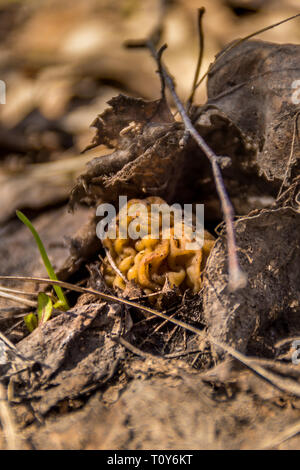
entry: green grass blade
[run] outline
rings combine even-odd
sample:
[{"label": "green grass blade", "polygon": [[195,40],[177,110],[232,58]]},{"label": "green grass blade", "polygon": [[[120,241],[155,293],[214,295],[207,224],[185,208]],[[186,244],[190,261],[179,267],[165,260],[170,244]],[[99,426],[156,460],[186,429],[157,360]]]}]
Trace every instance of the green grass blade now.
[{"label": "green grass blade", "polygon": [[[58,280],[52,265],[49,259],[44,246],[36,230],[33,225],[27,217],[20,211],[16,211],[16,214],[21,221],[28,227],[32,234],[35,240],[39,250],[50,279],[53,280]],[[53,287],[61,304],[66,311],[69,307],[69,306],[62,289],[58,286],[53,285]]]},{"label": "green grass blade", "polygon": [[38,305],[37,312],[38,320],[39,324],[42,324],[49,320],[51,316],[53,308],[53,305],[50,297],[46,294],[42,292],[40,292],[38,296]]},{"label": "green grass blade", "polygon": [[30,333],[36,329],[38,325],[38,321],[36,316],[34,313],[30,313],[24,317],[24,321],[28,330]]}]

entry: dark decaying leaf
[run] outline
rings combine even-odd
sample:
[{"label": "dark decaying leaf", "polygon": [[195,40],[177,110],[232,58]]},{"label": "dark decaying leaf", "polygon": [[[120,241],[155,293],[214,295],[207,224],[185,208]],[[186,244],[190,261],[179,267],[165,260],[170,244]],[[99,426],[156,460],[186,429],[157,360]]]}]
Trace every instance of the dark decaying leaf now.
[{"label": "dark decaying leaf", "polygon": [[183,132],[180,124],[176,123],[167,105],[164,100],[148,101],[120,95],[107,102],[112,107],[107,110],[94,121],[93,126],[97,128],[97,133],[91,147],[103,144],[115,149],[112,154],[93,159],[87,166],[87,171],[78,179],[77,184],[73,190],[71,200],[72,204],[83,199],[95,202],[102,197],[106,200],[115,201],[119,195],[125,194],[129,197],[134,197],[143,193],[162,196],[168,200],[173,196],[177,181],[180,177],[183,156],[178,144]]},{"label": "dark decaying leaf", "polygon": [[[110,338],[110,334],[117,334],[120,329],[120,306],[101,303],[89,303],[78,306],[41,325],[30,335],[18,343],[18,353],[29,360],[39,365],[39,373],[29,372],[17,374],[13,378],[15,395],[20,401],[30,398],[32,405],[36,411],[43,414],[61,400],[73,398],[85,393],[87,389],[93,389],[106,381],[113,373],[118,362],[122,355],[123,348]],[[6,375],[10,377],[13,365]]]},{"label": "dark decaying leaf", "polygon": [[[251,209],[269,207],[274,203],[280,186],[284,186],[299,173],[299,137],[296,124],[297,113],[299,109],[295,88],[299,75],[299,46],[274,44],[261,41],[248,41],[232,49],[213,64],[208,80],[208,102],[203,106],[195,109],[194,119],[199,132],[216,154],[230,157],[231,165],[223,170],[225,182],[237,213],[246,215]],[[94,121],[93,126],[98,130],[90,147],[105,145],[115,150],[112,154],[93,159],[87,166],[87,170],[78,180],[71,197],[71,204],[81,200],[94,204],[100,199],[115,202],[119,194],[131,197],[140,197],[144,194],[161,196],[169,202],[182,200],[195,202],[195,198],[206,203],[208,218],[220,217],[215,187],[209,163],[192,139],[187,140],[184,149],[179,146],[183,133],[182,123],[176,122],[164,100],[148,101],[119,95],[108,102],[110,107]]]},{"label": "dark decaying leaf", "polygon": [[[258,176],[257,171],[246,163],[255,157],[255,148],[247,140],[239,128],[223,113],[215,109],[206,109],[202,107],[198,111],[201,115],[196,121],[196,127],[199,133],[218,156],[225,157],[221,162],[222,173],[226,188],[237,214],[247,214],[250,210],[267,207],[274,202],[273,191],[268,182]],[[206,157],[190,139],[184,151],[185,159],[183,173],[178,185],[176,196],[184,200],[204,202],[205,206],[205,220],[216,220],[224,218],[220,208],[220,202],[216,192],[216,188],[210,165]]]},{"label": "dark decaying leaf", "polygon": [[[115,202],[119,194],[131,197],[142,197],[146,195],[159,195],[168,201],[185,202],[206,201],[206,217],[212,219],[220,216],[219,204],[209,163],[206,157],[194,143],[192,139],[188,139],[184,148],[178,146],[183,133],[182,124],[174,121],[165,102],[161,100],[150,102],[121,95],[108,102],[112,106],[94,121],[97,133],[91,147],[101,144],[116,148],[112,154],[93,159],[88,165],[87,170],[78,180],[71,197],[71,204],[83,199],[94,205],[100,199]],[[231,168],[224,173],[225,179],[239,213],[245,213],[256,206],[251,199],[256,201],[261,194],[266,192],[257,181],[257,177],[249,177],[249,171],[244,171],[242,157],[251,158],[248,154],[254,152],[245,145],[240,130],[226,117],[216,112],[204,114],[197,124],[198,131],[218,155],[229,155],[232,161]]]},{"label": "dark decaying leaf", "polygon": [[293,155],[289,163],[294,131],[296,115],[299,110],[299,104],[296,86],[300,76],[300,45],[284,44],[280,45],[262,41],[247,41],[233,48],[221,57],[222,51],[211,69],[208,80],[208,97],[207,106],[214,106],[223,113],[237,126],[256,149],[252,159],[244,162],[244,166],[252,167],[269,181],[273,181],[274,186],[278,188],[284,179],[288,168],[288,176],[299,174],[299,161],[300,149],[299,138],[296,138]]},{"label": "dark decaying leaf", "polygon": [[209,332],[213,337],[231,345],[243,352],[270,354],[274,353],[274,343],[281,338],[295,335],[299,331],[300,297],[299,281],[300,277],[300,246],[299,242],[300,224],[300,215],[290,208],[284,208],[276,210],[266,210],[240,219],[235,224],[240,263],[243,269],[248,274],[248,284],[245,288],[234,293],[228,291],[226,236],[223,232],[212,250],[208,263],[204,284],[203,302],[204,314]]},{"label": "dark decaying leaf", "polygon": [[[128,147],[128,141],[132,141],[135,136],[135,132],[125,132],[125,130],[131,123],[135,123],[135,130],[140,132],[144,130],[145,126],[153,126],[161,124],[173,123],[174,119],[165,100],[147,101],[140,98],[133,98],[121,94],[107,102],[111,106],[95,119],[91,126],[97,129],[97,133],[88,149],[93,148],[102,144],[115,149],[123,149]],[[134,126],[131,130],[134,131]]]}]

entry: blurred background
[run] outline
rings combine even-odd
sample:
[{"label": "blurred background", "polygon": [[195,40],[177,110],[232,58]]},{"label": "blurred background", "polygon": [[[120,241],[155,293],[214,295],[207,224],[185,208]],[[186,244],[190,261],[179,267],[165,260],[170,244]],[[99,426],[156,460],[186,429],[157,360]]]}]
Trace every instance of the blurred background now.
[{"label": "blurred background", "polygon": [[[0,0],[0,79],[6,83],[6,104],[0,104],[0,227],[13,216],[15,209],[28,209],[39,212],[45,208],[64,204],[67,200],[75,178],[83,169],[86,161],[106,150],[100,148],[83,155],[79,154],[90,141],[94,133],[89,126],[96,116],[103,111],[108,100],[120,92],[149,99],[158,98],[160,86],[154,62],[144,50],[128,50],[123,47],[124,40],[144,38],[153,29],[159,18],[162,2],[157,0],[55,0]],[[203,20],[205,49],[202,70],[203,74],[216,55],[229,42],[299,12],[299,0],[169,0],[164,2],[165,6],[163,42],[167,42],[169,47],[164,56],[166,64],[176,80],[178,91],[182,99],[186,100],[190,92],[198,51],[197,22],[197,8],[204,6],[206,10]],[[262,34],[258,38],[281,43],[300,43],[299,20],[294,20]],[[205,82],[197,93],[195,102],[201,104],[206,100]]]}]

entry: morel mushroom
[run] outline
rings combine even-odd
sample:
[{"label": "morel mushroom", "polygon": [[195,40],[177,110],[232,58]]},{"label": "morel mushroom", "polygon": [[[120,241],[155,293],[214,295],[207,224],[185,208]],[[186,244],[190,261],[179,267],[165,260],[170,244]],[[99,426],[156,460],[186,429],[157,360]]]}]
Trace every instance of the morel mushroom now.
[{"label": "morel mushroom", "polygon": [[[143,200],[131,199],[116,217],[115,224],[116,233],[112,236],[109,231],[103,242],[104,247],[108,250],[111,257],[122,276],[119,275],[106,256],[103,266],[104,279],[110,287],[125,289],[126,281],[132,281],[147,294],[160,291],[167,281],[170,288],[178,287],[182,293],[189,288],[195,293],[200,290],[202,283],[202,273],[211,250],[214,244],[214,237],[208,232],[204,230],[204,242],[202,246],[193,242],[193,228],[181,219],[177,219],[173,212],[163,199],[156,197],[149,197]],[[129,227],[132,222],[138,235],[134,237]],[[164,215],[168,212],[169,217],[167,226],[164,225]],[[160,212],[154,209],[160,206]],[[176,236],[181,232],[181,237]],[[152,229],[156,226],[156,231]]]}]

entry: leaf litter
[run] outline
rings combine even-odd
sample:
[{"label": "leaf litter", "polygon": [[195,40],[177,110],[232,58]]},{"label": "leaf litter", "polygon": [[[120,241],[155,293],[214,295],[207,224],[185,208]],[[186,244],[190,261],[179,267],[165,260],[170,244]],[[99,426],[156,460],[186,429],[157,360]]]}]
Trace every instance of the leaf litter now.
[{"label": "leaf litter", "polygon": [[[299,209],[297,205],[299,188],[299,140],[297,136],[297,106],[290,100],[291,82],[297,79],[300,48],[295,45],[279,45],[256,40],[241,43],[216,59],[208,74],[208,100],[203,106],[192,105],[190,116],[196,130],[220,159],[224,183],[238,218],[234,224],[238,262],[247,277],[247,286],[234,291],[229,290],[227,232],[222,226],[203,275],[203,289],[197,294],[186,293],[180,297],[166,295],[165,324],[147,306],[148,299],[135,290],[141,308],[133,307],[130,290],[127,298],[109,289],[101,275],[99,255],[105,255],[95,235],[96,218],[92,217],[79,225],[79,231],[70,237],[66,251],[57,270],[59,279],[74,279],[74,287],[82,281],[81,266],[87,265],[86,278],[91,291],[73,299],[73,307],[42,324],[29,335],[23,334],[14,346],[5,336],[1,339],[1,382],[7,387],[10,405],[24,441],[35,448],[163,448],[167,449],[184,448],[272,448],[284,444],[297,447],[300,387],[297,365],[291,363],[292,348],[288,339],[299,336]],[[106,146],[114,151],[110,154],[96,156],[78,179],[71,195],[71,205],[89,204],[93,207],[102,202],[116,203],[119,195],[125,194],[129,197],[161,196],[169,202],[208,202],[208,218],[211,228],[222,220],[213,175],[203,153],[187,135],[183,123],[175,117],[165,98],[149,101],[120,94],[108,103],[110,107],[94,120],[97,133],[90,147]],[[17,273],[13,265],[1,272],[5,275],[31,275],[33,286],[41,273],[30,264]],[[105,300],[97,292],[112,297]],[[61,236],[59,226],[54,234]]]}]

